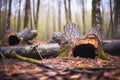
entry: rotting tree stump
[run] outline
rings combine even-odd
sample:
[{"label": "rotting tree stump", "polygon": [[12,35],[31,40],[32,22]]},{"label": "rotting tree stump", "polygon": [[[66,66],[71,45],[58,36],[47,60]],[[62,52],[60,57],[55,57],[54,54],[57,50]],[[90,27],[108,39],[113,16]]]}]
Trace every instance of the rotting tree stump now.
[{"label": "rotting tree stump", "polygon": [[38,35],[37,30],[31,30],[27,28],[24,29],[20,32],[18,33],[14,31],[10,30],[7,31],[6,37],[8,45],[13,46],[14,45],[18,45],[21,41],[25,41],[26,42],[33,39]]},{"label": "rotting tree stump", "polygon": [[102,47],[101,43],[102,45],[101,35],[99,27],[95,27],[87,34],[83,36],[81,35],[80,34],[78,27],[76,24],[68,24],[64,26],[64,33],[59,34],[61,33],[59,33],[57,37],[57,34],[54,34],[53,38],[51,38],[60,44],[60,42],[62,47],[67,46],[69,47],[68,54],[69,52],[68,56],[71,57],[71,56],[75,57],[80,56],[78,57],[90,58],[94,59],[96,55],[99,55],[99,49],[100,51]]}]

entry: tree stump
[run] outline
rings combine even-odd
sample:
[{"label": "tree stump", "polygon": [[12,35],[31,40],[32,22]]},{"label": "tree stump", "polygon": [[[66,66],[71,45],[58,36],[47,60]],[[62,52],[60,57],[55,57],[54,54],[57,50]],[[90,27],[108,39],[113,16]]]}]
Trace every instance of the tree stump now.
[{"label": "tree stump", "polygon": [[[71,56],[75,57],[80,56],[78,57],[90,58],[94,59],[96,55],[100,54],[99,53],[99,49],[100,50],[102,46],[101,45],[102,41],[101,38],[101,34],[99,30],[101,30],[97,27],[94,27],[89,33],[83,36],[81,35],[80,34],[78,27],[76,24],[68,24],[64,26],[64,33],[61,33],[62,37],[60,37],[59,36],[59,41],[60,43],[60,38],[61,38],[61,42],[64,42],[62,43],[61,44],[63,48],[66,44],[68,48],[68,56],[71,57]],[[55,41],[57,42],[56,39]],[[60,33],[59,34],[60,36]],[[56,35],[57,37],[57,34]]]}]

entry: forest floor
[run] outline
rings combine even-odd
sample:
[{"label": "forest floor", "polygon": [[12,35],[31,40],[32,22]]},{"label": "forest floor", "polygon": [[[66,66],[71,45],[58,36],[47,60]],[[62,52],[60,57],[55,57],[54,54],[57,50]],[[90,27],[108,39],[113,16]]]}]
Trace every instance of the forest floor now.
[{"label": "forest floor", "polygon": [[[110,61],[106,61],[98,59],[93,59],[77,58],[60,58],[44,59],[41,61],[45,64],[44,65],[40,65],[26,62],[16,59],[9,59],[3,60],[5,59],[0,59],[0,80],[120,80],[120,56],[112,56],[108,55],[110,56]],[[47,66],[44,66],[45,65]]]}]

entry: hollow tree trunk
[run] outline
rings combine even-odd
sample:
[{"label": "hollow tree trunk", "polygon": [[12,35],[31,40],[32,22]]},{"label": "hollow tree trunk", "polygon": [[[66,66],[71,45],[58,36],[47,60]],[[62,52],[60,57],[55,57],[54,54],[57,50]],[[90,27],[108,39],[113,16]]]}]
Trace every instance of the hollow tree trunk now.
[{"label": "hollow tree trunk", "polygon": [[30,30],[27,28],[25,28],[25,29],[18,33],[15,32],[10,30],[7,32],[6,36],[8,44],[8,45],[13,46],[11,45],[16,45],[20,43],[20,41],[25,41],[26,42],[30,40],[31,40],[37,36],[37,31],[35,30]]},{"label": "hollow tree trunk", "polygon": [[[102,40],[101,39],[101,35],[99,31],[99,27],[96,27],[92,28],[92,30],[87,34],[83,36],[81,36],[77,25],[75,24],[68,24],[64,26],[64,32],[65,33],[61,34],[62,37],[61,37],[60,36],[60,33],[58,37],[57,35],[58,33],[53,36],[53,38],[55,41],[59,41],[59,45],[61,43],[62,46],[66,46],[69,47],[68,54],[69,52],[68,56],[72,56],[76,57],[77,56],[89,58],[89,57],[91,58],[95,58],[96,55],[99,55],[100,52],[99,51],[101,47]],[[61,40],[60,42],[60,38],[61,38],[62,38]],[[57,37],[55,38],[56,35]]]}]

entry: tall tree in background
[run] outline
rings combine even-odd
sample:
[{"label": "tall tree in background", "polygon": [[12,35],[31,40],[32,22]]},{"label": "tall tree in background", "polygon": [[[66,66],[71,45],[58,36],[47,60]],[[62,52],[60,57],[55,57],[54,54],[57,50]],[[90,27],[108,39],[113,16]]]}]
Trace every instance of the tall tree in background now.
[{"label": "tall tree in background", "polygon": [[110,19],[108,31],[107,36],[108,40],[109,38],[113,38],[113,13],[112,4],[112,0],[108,1],[111,3],[109,3],[110,7]]},{"label": "tall tree in background", "polygon": [[37,7],[35,20],[35,29],[37,29],[38,22],[39,16],[39,10],[40,4],[40,0],[38,0],[37,3]]},{"label": "tall tree in background", "polygon": [[26,0],[25,5],[25,11],[24,24],[24,28],[27,27],[28,27],[29,20],[30,10],[30,0]]},{"label": "tall tree in background", "polygon": [[85,2],[84,1],[86,0],[82,0],[82,15],[83,27],[83,34],[85,34],[86,27],[85,24]]},{"label": "tall tree in background", "polygon": [[114,33],[113,34],[115,39],[120,39],[120,8],[119,10],[120,6],[120,0],[114,0]]},{"label": "tall tree in background", "polygon": [[60,32],[61,30],[61,0],[58,0],[58,26]]},{"label": "tall tree in background", "polygon": [[10,22],[11,16],[11,12],[12,0],[9,0],[9,4],[8,9],[9,7],[8,12],[7,19],[6,30],[10,29]]},{"label": "tall tree in background", "polygon": [[53,18],[53,32],[57,31],[56,30],[56,25],[55,27],[56,23],[56,22],[55,18],[56,20],[55,10],[54,3],[51,4],[53,4],[52,9],[53,16],[52,14]]},{"label": "tall tree in background", "polygon": [[67,0],[64,0],[65,13],[66,19],[66,23],[71,23],[71,0],[68,0],[68,8],[67,5]]},{"label": "tall tree in background", "polygon": [[101,35],[102,33],[102,22],[101,17],[100,4],[100,0],[92,0],[92,28],[96,27],[98,31],[99,29],[100,33]]},{"label": "tall tree in background", "polygon": [[20,10],[21,5],[21,1],[23,0],[19,0],[19,6],[18,13],[18,17],[17,30],[19,33],[21,25],[20,13],[21,9]]}]

